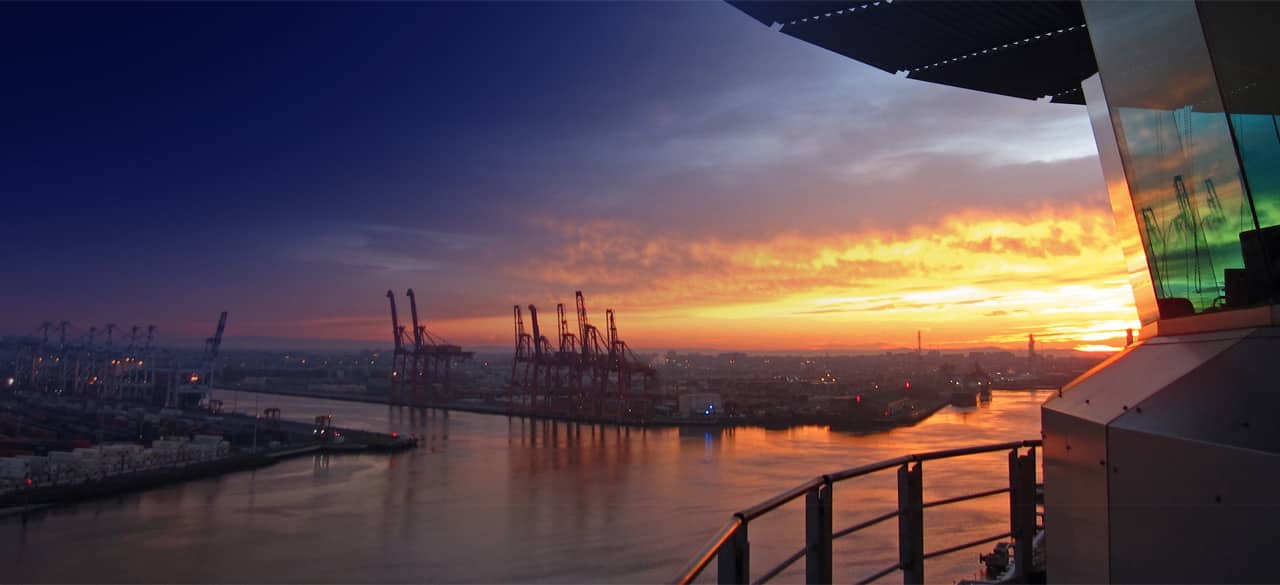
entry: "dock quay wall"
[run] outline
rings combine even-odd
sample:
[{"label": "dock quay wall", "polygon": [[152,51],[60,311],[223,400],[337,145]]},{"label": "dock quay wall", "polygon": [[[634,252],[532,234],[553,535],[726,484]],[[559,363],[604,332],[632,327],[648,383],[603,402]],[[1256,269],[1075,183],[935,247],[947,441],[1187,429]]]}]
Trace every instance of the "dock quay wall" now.
[{"label": "dock quay wall", "polygon": [[[90,463],[78,462],[75,474],[65,470],[70,466],[58,463],[31,464],[31,460],[48,458],[27,458],[27,471],[21,479],[8,478],[0,486],[0,510],[63,503],[113,495],[233,472],[260,468],[288,458],[308,455],[334,453],[389,452],[412,448],[414,441],[354,430],[342,430],[343,434],[352,440],[340,443],[316,441],[304,444],[283,445],[249,452],[231,453],[225,451],[225,442],[221,446],[224,450],[211,452],[204,450],[185,456],[173,456],[168,459],[140,458],[145,464],[120,467],[110,472],[99,462]],[[82,457],[92,462],[93,456],[56,453],[58,461]],[[180,451],[174,447],[161,447],[162,450]],[[6,467],[19,465],[6,462]],[[143,452],[156,450],[138,448]]]}]

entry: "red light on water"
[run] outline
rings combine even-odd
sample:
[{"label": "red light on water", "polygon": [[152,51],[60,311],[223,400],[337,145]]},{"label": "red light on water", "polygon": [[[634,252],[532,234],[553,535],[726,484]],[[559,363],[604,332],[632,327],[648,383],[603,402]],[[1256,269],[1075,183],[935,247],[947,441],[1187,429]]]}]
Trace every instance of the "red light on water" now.
[{"label": "red light on water", "polygon": [[398,432],[392,432],[391,436],[392,434],[393,439],[398,439]]},{"label": "red light on water", "polygon": [[26,480],[26,485],[28,486],[32,486],[34,482],[33,481],[32,479],[28,478]]},{"label": "red light on water", "polygon": [[862,401],[862,397],[861,395],[857,395],[855,399],[856,403],[861,403]]},{"label": "red light on water", "polygon": [[904,383],[904,388],[906,389],[910,389],[911,387],[911,383],[908,381]]}]

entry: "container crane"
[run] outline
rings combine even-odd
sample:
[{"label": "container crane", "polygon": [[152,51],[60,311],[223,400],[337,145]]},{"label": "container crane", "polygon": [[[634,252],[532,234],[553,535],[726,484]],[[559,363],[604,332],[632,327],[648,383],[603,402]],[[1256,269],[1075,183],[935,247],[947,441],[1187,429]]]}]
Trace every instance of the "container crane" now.
[{"label": "container crane", "polygon": [[445,402],[451,397],[450,372],[453,358],[469,359],[474,354],[462,351],[459,346],[449,344],[444,340],[433,337],[419,317],[414,289],[410,288],[405,291],[410,303],[412,338],[399,320],[393,292],[389,289],[386,294],[391,310],[393,337],[393,350],[390,387],[388,399],[391,404],[427,407],[433,402]]},{"label": "container crane", "polygon": [[389,300],[393,333],[393,350],[390,376],[389,403],[396,405],[402,405],[406,402],[401,389],[403,375],[407,365],[407,352],[403,345],[404,326],[400,325],[393,292],[388,290],[385,297]]},{"label": "container crane", "polygon": [[[1225,212],[1220,199],[1217,193],[1215,185],[1211,177],[1204,180],[1206,192],[1206,203],[1209,210],[1209,214],[1204,221],[1205,226],[1210,227],[1215,227],[1226,222]],[[1236,231],[1243,231],[1242,226]]]},{"label": "container crane", "polygon": [[528,390],[533,356],[533,337],[526,331],[520,305],[513,305],[513,311],[515,342],[515,349],[509,386],[511,390],[510,399],[510,406],[514,408],[516,394],[523,394]]},{"label": "container crane", "polygon": [[[1213,261],[1204,227],[1196,206],[1184,182],[1182,175],[1176,175],[1173,181],[1179,212],[1173,221],[1173,228],[1183,236],[1184,252],[1188,242],[1190,246],[1190,256],[1185,259],[1193,267],[1188,275],[1188,279],[1194,274],[1194,293],[1212,292],[1214,299],[1221,293],[1213,266]],[[1211,290],[1203,287],[1205,271],[1201,269],[1202,248],[1204,256],[1208,262],[1208,273],[1212,286]]]},{"label": "container crane", "polygon": [[[1166,298],[1164,265],[1167,248],[1167,243],[1164,235],[1160,228],[1158,220],[1152,207],[1142,207],[1141,212],[1148,241],[1152,252],[1148,255],[1151,260],[1156,289],[1160,298]],[[1159,249],[1155,250],[1158,243]]]},{"label": "container crane", "polygon": [[556,355],[557,368],[556,373],[556,378],[553,382],[554,387],[563,390],[568,396],[566,409],[576,409],[582,401],[582,386],[583,370],[581,356],[578,350],[578,337],[570,328],[567,318],[567,311],[564,303],[557,303],[557,312],[559,331],[558,339],[559,345],[559,350]]},{"label": "container crane", "polygon": [[555,353],[549,339],[541,333],[536,307],[531,303],[528,307],[533,333],[533,373],[531,382],[528,388],[532,408],[548,409],[550,403],[552,372],[556,366],[554,357]]},{"label": "container crane", "polygon": [[[217,358],[219,354],[227,319],[227,312],[223,311],[220,315],[215,334],[205,340],[205,350],[204,361],[199,369],[184,376],[173,388],[166,401],[168,407],[183,409],[189,409],[196,408],[210,399],[212,391],[212,385]],[[108,324],[108,332],[115,326]]]},{"label": "container crane", "polygon": [[[606,310],[606,325],[604,332],[590,323],[583,292],[575,291],[577,333],[570,327],[567,307],[562,303],[556,305],[557,337],[554,343],[543,334],[535,305],[527,305],[533,333],[525,332],[520,305],[513,306],[516,344],[510,383],[512,410],[518,408],[517,393],[528,401],[522,405],[527,412],[560,415],[577,415],[593,418],[642,420],[650,412],[649,382],[655,379],[656,371],[638,359],[619,335],[614,310]],[[636,394],[636,376],[643,377],[644,394]]]},{"label": "container crane", "polygon": [[410,403],[416,405],[423,405],[425,401],[424,376],[427,365],[426,349],[424,345],[424,326],[420,325],[414,292],[412,288],[405,291],[411,306],[411,314],[413,333],[413,348],[410,354],[412,365],[408,372],[410,388]]},{"label": "container crane", "polygon": [[606,347],[597,328],[590,324],[583,291],[575,291],[575,298],[578,317],[579,341],[582,356],[581,363],[582,373],[590,379],[589,386],[583,394],[583,403],[579,408],[589,415],[596,416],[600,415],[609,378],[609,371]]},{"label": "container crane", "polygon": [[[612,414],[618,418],[644,418],[648,416],[652,401],[650,383],[656,378],[656,371],[650,366],[638,360],[627,344],[619,337],[614,311],[610,309],[606,311],[608,326],[608,340],[609,344],[608,363],[611,370],[616,376],[616,385],[612,397],[616,402],[610,405]],[[643,385],[641,394],[637,395],[634,391],[634,380],[635,376],[640,376]]]}]

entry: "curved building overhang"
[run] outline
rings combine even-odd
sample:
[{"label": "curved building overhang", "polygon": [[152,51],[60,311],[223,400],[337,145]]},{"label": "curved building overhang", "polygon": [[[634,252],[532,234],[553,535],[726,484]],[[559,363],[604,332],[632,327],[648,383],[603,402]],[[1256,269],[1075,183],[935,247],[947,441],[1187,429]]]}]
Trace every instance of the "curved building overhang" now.
[{"label": "curved building overhang", "polygon": [[959,1],[903,0],[864,2],[729,0],[732,5],[766,25],[794,37],[894,74],[905,72],[909,78],[980,91],[1034,100],[1048,98],[1057,103],[1084,104],[1079,84],[1098,70],[1079,1]]}]

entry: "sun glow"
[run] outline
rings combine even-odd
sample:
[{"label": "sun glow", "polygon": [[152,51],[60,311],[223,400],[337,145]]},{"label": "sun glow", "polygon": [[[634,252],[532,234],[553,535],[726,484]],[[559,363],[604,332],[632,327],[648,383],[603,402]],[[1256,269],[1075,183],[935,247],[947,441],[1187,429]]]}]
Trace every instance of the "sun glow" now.
[{"label": "sun glow", "polygon": [[[661,233],[614,221],[541,220],[534,224],[544,232],[542,251],[500,267],[504,277],[517,284],[493,300],[492,313],[461,318],[433,318],[430,328],[452,342],[470,346],[502,347],[511,343],[510,305],[534,303],[552,316],[556,301],[572,306],[574,290],[583,289],[593,318],[602,322],[605,308],[615,308],[621,336],[637,349],[858,350],[914,347],[916,330],[921,330],[928,349],[958,349],[989,346],[1024,348],[1028,334],[1034,334],[1040,348],[1111,352],[1122,347],[1126,329],[1139,327],[1125,263],[1115,237],[1113,219],[1106,210],[1045,208],[1035,212],[1000,214],[966,211],[905,230],[868,230],[837,234],[781,233],[754,239],[731,240],[698,234]],[[382,339],[386,318],[372,315],[336,322],[368,339]]]},{"label": "sun glow", "polygon": [[512,274],[569,295],[576,282],[587,282],[607,290],[590,296],[594,307],[617,309],[622,332],[633,346],[734,348],[759,350],[867,348],[913,345],[915,330],[923,330],[931,347],[1018,346],[1033,332],[1046,348],[1101,347],[1101,342],[1123,340],[1126,329],[1139,327],[1122,255],[1113,235],[1113,220],[1107,211],[1090,209],[1046,210],[1020,215],[961,212],[936,223],[899,232],[884,230],[828,235],[780,234],[760,240],[733,240],[653,234],[617,222],[543,222],[560,240],[545,262],[534,260],[509,267]]}]

